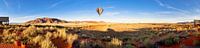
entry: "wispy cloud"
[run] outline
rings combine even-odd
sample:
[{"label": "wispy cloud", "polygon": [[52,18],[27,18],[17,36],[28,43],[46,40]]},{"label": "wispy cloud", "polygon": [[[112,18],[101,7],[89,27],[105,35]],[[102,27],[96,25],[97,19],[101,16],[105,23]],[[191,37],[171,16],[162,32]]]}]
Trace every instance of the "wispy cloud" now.
[{"label": "wispy cloud", "polygon": [[31,16],[26,16],[18,17],[12,16],[14,17],[10,17],[10,22],[15,23],[23,23],[28,21],[33,20],[37,18],[42,18],[46,16],[36,15],[29,15]]},{"label": "wispy cloud", "polygon": [[3,0],[4,3],[6,7],[9,7],[9,5],[7,1],[5,0]]},{"label": "wispy cloud", "polygon": [[106,6],[108,7],[104,7],[107,8],[112,9],[116,7],[113,6]]},{"label": "wispy cloud", "polygon": [[[159,11],[155,12],[139,12],[133,15],[133,17],[137,17],[137,18],[143,19],[138,21],[144,22],[144,21],[142,20],[146,20],[145,21],[146,22],[152,22],[153,24],[153,20],[155,22],[162,23],[166,22],[167,23],[173,23],[185,21],[190,21],[194,20],[195,16],[199,16],[199,17],[195,17],[198,18],[200,17],[199,15],[200,15],[200,14],[191,14],[186,15],[181,13],[182,12],[174,11]],[[142,16],[140,17],[137,16]]]},{"label": "wispy cloud", "polygon": [[105,16],[112,16],[119,15],[121,13],[119,12],[105,12],[105,14],[104,12]]},{"label": "wispy cloud", "polygon": [[154,0],[161,6],[166,6],[159,0]]},{"label": "wispy cloud", "polygon": [[164,7],[175,10],[185,13],[188,13],[188,11],[178,8],[172,6],[166,3],[164,3],[159,0],[155,0],[160,6]]},{"label": "wispy cloud", "polygon": [[59,1],[55,3],[51,4],[49,8],[53,8],[60,4],[64,2],[63,0],[61,1]]},{"label": "wispy cloud", "polygon": [[21,7],[21,0],[18,0],[18,9],[22,8]]}]

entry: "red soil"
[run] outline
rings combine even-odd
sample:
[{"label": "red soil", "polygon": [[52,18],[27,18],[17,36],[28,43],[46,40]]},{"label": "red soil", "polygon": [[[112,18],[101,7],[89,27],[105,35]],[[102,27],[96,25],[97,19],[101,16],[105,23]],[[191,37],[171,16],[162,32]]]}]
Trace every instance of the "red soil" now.
[{"label": "red soil", "polygon": [[17,46],[13,44],[0,44],[0,48],[21,48],[21,46]]},{"label": "red soil", "polygon": [[181,48],[181,45],[188,46],[195,46],[194,41],[196,40],[200,40],[200,37],[192,36],[190,36],[190,37],[186,39],[183,39],[180,41],[181,42],[171,46],[162,46],[159,48]]}]

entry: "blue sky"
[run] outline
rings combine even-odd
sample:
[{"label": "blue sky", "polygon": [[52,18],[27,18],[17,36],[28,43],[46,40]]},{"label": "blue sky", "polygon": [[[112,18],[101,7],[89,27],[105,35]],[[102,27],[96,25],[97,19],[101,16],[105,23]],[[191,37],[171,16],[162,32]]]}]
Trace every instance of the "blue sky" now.
[{"label": "blue sky", "polygon": [[[186,21],[191,21],[194,19],[200,19],[200,0],[0,0],[0,16],[9,16],[11,22],[19,23],[24,22],[38,18],[43,17],[58,18],[63,20],[76,21],[104,21],[111,22],[130,23],[166,23],[164,22],[171,23]],[[100,7],[104,8],[104,12],[103,12],[102,16],[98,16],[97,11],[96,13],[96,8],[97,8]]]}]

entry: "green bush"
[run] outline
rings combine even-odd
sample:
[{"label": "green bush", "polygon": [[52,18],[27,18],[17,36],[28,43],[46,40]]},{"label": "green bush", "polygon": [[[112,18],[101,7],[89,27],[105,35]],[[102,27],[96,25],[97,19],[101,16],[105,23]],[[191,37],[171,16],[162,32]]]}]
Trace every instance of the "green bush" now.
[{"label": "green bush", "polygon": [[195,46],[200,46],[200,40],[194,40],[193,43]]},{"label": "green bush", "polygon": [[164,45],[172,45],[178,43],[179,43],[179,38],[177,37],[170,37],[166,39],[159,42],[159,44]]},{"label": "green bush", "polygon": [[125,48],[135,48],[137,47],[130,45],[132,44],[128,44],[122,47]]}]

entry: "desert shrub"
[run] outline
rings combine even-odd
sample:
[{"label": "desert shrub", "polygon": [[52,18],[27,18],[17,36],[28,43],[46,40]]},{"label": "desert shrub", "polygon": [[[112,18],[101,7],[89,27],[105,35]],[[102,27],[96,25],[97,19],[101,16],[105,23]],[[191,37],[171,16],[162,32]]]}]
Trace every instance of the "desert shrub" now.
[{"label": "desert shrub", "polygon": [[82,41],[84,42],[80,43],[80,48],[103,48],[103,46],[101,42],[95,41]]},{"label": "desert shrub", "polygon": [[3,43],[13,43],[16,39],[20,39],[19,38],[16,33],[11,33],[10,30],[4,30],[8,33],[4,33],[2,36]]},{"label": "desert shrub", "polygon": [[23,43],[21,44],[26,44],[31,40],[27,37],[23,37],[22,39],[19,40]]},{"label": "desert shrub", "polygon": [[53,35],[51,32],[47,32],[45,36],[45,37],[50,39]]},{"label": "desert shrub", "polygon": [[149,39],[145,39],[143,42],[144,46],[150,48],[156,48],[156,47],[151,41],[151,39],[147,38]]},{"label": "desert shrub", "polygon": [[200,46],[200,40],[194,40],[193,43],[195,46]]},{"label": "desert shrub", "polygon": [[121,41],[126,42],[131,40],[131,38],[130,38],[123,38],[123,40]]},{"label": "desert shrub", "polygon": [[55,29],[57,27],[52,27],[52,26],[48,29]]},{"label": "desert shrub", "polygon": [[58,36],[65,40],[67,38],[67,34],[66,31],[65,33],[66,29],[59,29],[58,32]]},{"label": "desert shrub", "polygon": [[76,40],[71,44],[73,45],[72,48],[80,48],[81,44],[80,46],[80,41]]},{"label": "desert shrub", "polygon": [[136,48],[136,47],[130,44],[126,44],[126,45],[122,47],[124,48]]},{"label": "desert shrub", "polygon": [[40,42],[41,48],[58,48],[56,47],[55,47],[53,43],[52,43],[50,39],[47,39],[43,40]]},{"label": "desert shrub", "polygon": [[83,47],[87,45],[85,43],[87,42],[84,41],[80,41],[80,46],[79,44],[80,48],[85,48]]},{"label": "desert shrub", "polygon": [[53,32],[53,37],[51,38],[58,38],[59,37],[59,33],[57,32]]},{"label": "desert shrub", "polygon": [[37,36],[31,40],[35,43],[38,43],[45,39],[43,36],[39,35]]},{"label": "desert shrub", "polygon": [[10,29],[3,30],[3,35],[8,35],[13,33],[10,31],[14,31],[14,28],[8,28]]},{"label": "desert shrub", "polygon": [[3,37],[3,39],[4,41],[2,42],[7,43],[13,43],[15,40],[13,36],[7,36]]},{"label": "desert shrub", "polygon": [[111,43],[114,45],[122,45],[122,41],[116,38],[112,38]]},{"label": "desert shrub", "polygon": [[75,40],[79,37],[78,36],[77,34],[68,34],[67,37],[67,42],[70,44],[72,44],[74,41]]},{"label": "desert shrub", "polygon": [[72,43],[78,38],[78,35],[76,34],[67,34],[67,44],[68,42],[67,46],[69,47],[66,48],[71,48],[72,47]]},{"label": "desert shrub", "polygon": [[198,32],[194,32],[193,35],[197,37],[200,37],[200,33]]},{"label": "desert shrub", "polygon": [[89,47],[96,48],[103,48],[100,44],[94,43],[93,43],[89,45],[91,46]]},{"label": "desert shrub", "polygon": [[159,48],[154,44],[150,43],[146,43],[145,46],[147,48]]},{"label": "desert shrub", "polygon": [[159,43],[158,41],[159,45],[171,45],[175,44],[179,42],[179,38],[177,37],[170,37],[164,40],[161,40]]},{"label": "desert shrub", "polygon": [[7,30],[3,30],[3,35],[7,35],[10,34],[9,29]]},{"label": "desert shrub", "polygon": [[179,35],[180,38],[185,38],[189,36],[188,32],[181,32]]},{"label": "desert shrub", "polygon": [[27,28],[27,29],[23,31],[23,35],[26,36],[36,36],[37,35],[36,28],[35,26],[31,26]]}]

